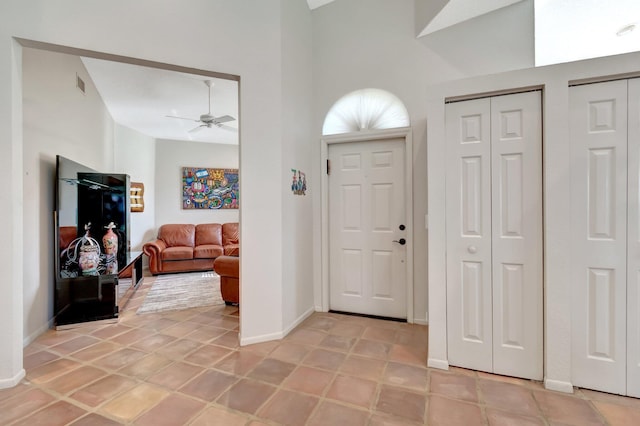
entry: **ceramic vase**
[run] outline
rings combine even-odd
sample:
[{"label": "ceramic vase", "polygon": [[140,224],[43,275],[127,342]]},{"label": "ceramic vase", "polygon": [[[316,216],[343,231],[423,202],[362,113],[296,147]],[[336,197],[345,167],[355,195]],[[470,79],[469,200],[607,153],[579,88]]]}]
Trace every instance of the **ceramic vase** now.
[{"label": "ceramic vase", "polygon": [[83,276],[99,275],[97,270],[99,263],[99,248],[97,244],[88,244],[80,246],[79,265]]},{"label": "ceramic vase", "polygon": [[117,274],[118,272],[117,256],[118,246],[118,236],[113,232],[113,228],[115,228],[115,224],[111,222],[106,226],[107,230],[102,239],[104,250],[106,258],[106,274]]},{"label": "ceramic vase", "polygon": [[83,275],[86,276],[99,275],[98,268],[100,261],[100,250],[99,243],[93,238],[90,235],[91,221],[85,225],[85,235],[79,239],[76,245],[76,253],[80,252],[77,256],[78,261],[78,265]]}]

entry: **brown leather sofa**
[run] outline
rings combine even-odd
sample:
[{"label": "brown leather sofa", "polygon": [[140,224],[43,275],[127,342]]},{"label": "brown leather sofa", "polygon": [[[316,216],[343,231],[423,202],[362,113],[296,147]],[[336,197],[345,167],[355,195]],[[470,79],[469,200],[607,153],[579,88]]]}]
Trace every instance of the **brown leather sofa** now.
[{"label": "brown leather sofa", "polygon": [[214,270],[220,277],[220,282],[221,296],[227,305],[232,305],[239,304],[239,257],[233,256],[221,256],[216,258],[213,265]]},{"label": "brown leather sofa", "polygon": [[239,251],[238,232],[238,223],[213,223],[206,224],[166,224],[159,227],[157,239],[143,245],[143,252],[148,256],[150,272],[154,275],[166,273],[186,272],[190,271],[213,270],[213,261],[227,252],[231,253]]}]

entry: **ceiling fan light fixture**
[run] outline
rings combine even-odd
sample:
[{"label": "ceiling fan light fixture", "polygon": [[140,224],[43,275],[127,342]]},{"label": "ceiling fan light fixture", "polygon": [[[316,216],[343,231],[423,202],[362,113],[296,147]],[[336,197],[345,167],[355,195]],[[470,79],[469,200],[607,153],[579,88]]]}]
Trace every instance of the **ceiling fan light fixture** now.
[{"label": "ceiling fan light fixture", "polygon": [[637,23],[629,23],[619,28],[616,33],[616,36],[621,37],[629,34],[635,30],[637,25]]}]

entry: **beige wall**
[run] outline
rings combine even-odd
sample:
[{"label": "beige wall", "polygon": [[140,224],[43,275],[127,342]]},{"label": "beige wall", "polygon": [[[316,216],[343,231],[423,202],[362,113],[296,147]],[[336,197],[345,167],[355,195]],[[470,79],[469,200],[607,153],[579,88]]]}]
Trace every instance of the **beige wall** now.
[{"label": "beige wall", "polygon": [[[279,337],[288,326],[283,320],[284,305],[305,304],[306,300],[283,298],[282,288],[293,284],[283,282],[283,269],[288,263],[283,262],[282,228],[283,190],[287,188],[283,174],[283,96],[299,96],[307,105],[312,102],[299,86],[291,87],[292,93],[283,94],[283,69],[296,65],[282,60],[282,11],[291,8],[303,18],[311,13],[288,0],[189,0],[185,2],[164,2],[161,7],[153,0],[103,2],[95,0],[80,2],[65,0],[53,3],[46,0],[9,0],[0,3],[0,152],[0,177],[4,183],[0,190],[0,204],[8,207],[0,212],[0,220],[5,226],[5,244],[0,247],[0,270],[4,271],[0,285],[0,338],[5,344],[0,347],[0,387],[13,385],[22,375],[22,346],[24,335],[24,305],[23,288],[37,288],[37,292],[47,292],[46,284],[35,282],[33,277],[24,277],[23,265],[33,260],[24,252],[25,228],[31,224],[24,223],[22,105],[22,48],[14,36],[74,48],[138,58],[211,71],[231,73],[241,77],[240,103],[241,141],[240,156],[242,207],[240,214],[242,242],[241,295],[243,306],[240,335],[244,342],[268,340]],[[311,28],[294,26],[288,36],[307,37]],[[42,315],[42,322],[29,327],[36,330],[46,324],[46,315]],[[307,306],[294,307],[293,312],[307,311]],[[311,258],[312,252],[301,251],[302,255]],[[310,128],[302,131],[310,135]]]},{"label": "beige wall", "polygon": [[[415,14],[413,1],[366,0],[366,4],[361,0],[339,0],[313,11],[314,117],[312,138],[316,143],[313,149],[315,181],[320,175],[320,137],[323,120],[333,103],[348,92],[369,87],[384,89],[399,97],[407,108],[411,121],[413,145],[413,199],[414,289],[414,320],[424,324],[427,320],[428,292],[427,260],[428,256],[425,217],[427,213],[427,127],[429,119],[425,102],[429,86],[438,82],[480,74],[528,67],[533,65],[533,1],[525,1],[493,13],[419,39],[415,38]],[[320,193],[314,192],[314,211],[320,211]],[[315,230],[320,226],[320,216],[314,216]],[[320,279],[318,274],[314,275],[316,288],[320,287]],[[318,271],[319,254],[313,258]],[[317,230],[316,241],[321,241]]]},{"label": "beige wall", "polygon": [[214,223],[239,222],[239,210],[182,210],[182,190],[181,185],[182,167],[233,168],[238,168],[239,162],[239,151],[237,145],[216,144],[167,140],[157,140],[155,172],[155,218],[156,228],[167,223]]},{"label": "beige wall", "polygon": [[[285,329],[293,327],[301,319],[313,312],[313,260],[312,256],[314,252],[312,194],[319,189],[319,180],[312,180],[312,148],[317,141],[309,137],[312,120],[312,72],[311,61],[312,53],[311,32],[304,29],[311,29],[312,21],[306,2],[292,2],[292,7],[283,10],[282,19],[283,36],[282,41],[283,73],[283,135],[282,168],[283,184],[281,188],[283,192],[282,234],[283,287],[282,291],[283,305],[283,321]],[[296,169],[308,174],[308,190],[306,196],[294,195],[290,190],[292,174],[291,169]],[[296,303],[288,303],[287,300],[296,300]]]},{"label": "beige wall", "polygon": [[[23,330],[25,343],[31,341],[50,326],[53,313],[54,268],[53,264],[54,231],[53,222],[56,155],[60,155],[100,171],[109,171],[112,167],[112,153],[114,123],[79,57],[33,49],[23,49],[23,102],[24,124],[23,161],[23,202],[24,228],[23,241],[24,259],[29,259],[23,265],[24,326]],[[76,87],[76,73],[86,82],[86,94],[81,93]]]},{"label": "beige wall", "polygon": [[[142,134],[132,129],[116,124],[114,134],[114,172],[129,174],[131,182],[142,182],[145,186],[144,198],[145,207],[143,212],[130,212],[130,238],[131,250],[141,251],[143,244],[155,236],[155,222],[156,202],[155,187],[156,139]],[[145,256],[144,262],[148,261]]]}]

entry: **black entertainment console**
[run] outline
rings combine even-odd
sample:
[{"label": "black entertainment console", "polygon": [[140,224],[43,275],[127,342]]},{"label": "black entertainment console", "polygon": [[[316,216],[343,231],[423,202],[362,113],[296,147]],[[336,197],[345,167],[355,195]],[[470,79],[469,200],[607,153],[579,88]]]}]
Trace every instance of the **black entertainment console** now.
[{"label": "black entertainment console", "polygon": [[129,261],[117,274],[102,275],[86,277],[80,277],[68,281],[66,286],[69,292],[68,303],[65,308],[56,316],[56,329],[69,329],[87,322],[103,321],[108,322],[116,322],[120,311],[122,310],[142,281],[142,256],[143,252],[130,252]]},{"label": "black entertainment console", "polygon": [[63,157],[57,155],[56,174],[56,193],[54,218],[55,238],[55,271],[54,316],[57,328],[67,328],[90,321],[117,320],[118,314],[142,279],[142,252],[130,252],[130,183],[128,174],[102,173]]}]

